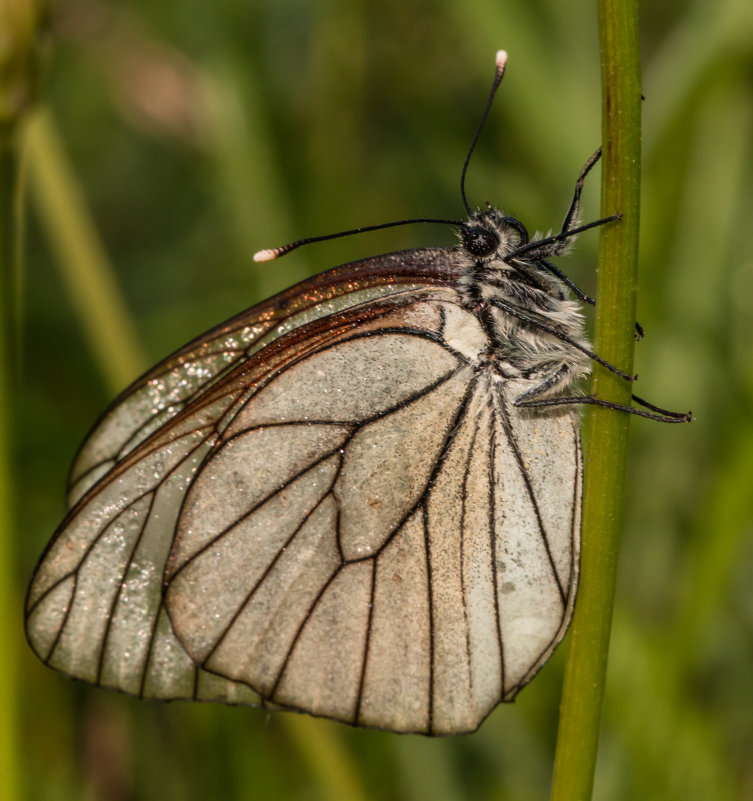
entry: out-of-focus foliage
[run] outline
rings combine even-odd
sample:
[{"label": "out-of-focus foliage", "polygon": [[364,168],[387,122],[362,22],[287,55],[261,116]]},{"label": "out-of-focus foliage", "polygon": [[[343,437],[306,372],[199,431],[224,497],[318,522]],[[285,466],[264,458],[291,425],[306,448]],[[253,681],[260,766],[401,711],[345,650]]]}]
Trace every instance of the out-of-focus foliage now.
[{"label": "out-of-focus foliage", "polygon": [[[558,228],[580,166],[600,140],[599,59],[594,5],[539,0],[347,3],[244,0],[134,0],[127,4],[77,0],[52,4],[50,24],[53,47],[42,92],[117,276],[117,293],[147,355],[143,368],[205,329],[305,275],[357,257],[424,244],[450,244],[455,235],[438,225],[401,229],[317,245],[261,267],[251,261],[252,251],[304,236],[408,217],[463,215],[457,178],[492,76],[495,49],[510,53],[507,75],[469,171],[468,193],[473,204],[488,200],[537,229]],[[638,346],[639,394],[669,408],[693,409],[697,420],[688,427],[633,421],[634,444],[596,798],[701,801],[752,797],[753,679],[752,511],[753,461],[753,248],[748,228],[753,209],[753,93],[751,83],[753,8],[748,0],[676,0],[644,8],[644,193],[639,318],[648,335]],[[241,708],[146,703],[76,684],[49,671],[21,649],[22,774],[29,799],[329,799],[360,784],[369,799],[536,799],[548,796],[563,656],[560,651],[514,705],[498,708],[475,735],[436,741],[371,732]],[[60,266],[61,254],[30,182],[22,354],[17,404],[17,627],[25,585],[35,560],[62,516],[65,473],[80,440],[114,393],[118,366],[106,373]],[[561,267],[593,293],[596,234],[587,234]],[[599,216],[597,180],[586,187],[584,219]],[[328,767],[321,742],[343,751]]]}]

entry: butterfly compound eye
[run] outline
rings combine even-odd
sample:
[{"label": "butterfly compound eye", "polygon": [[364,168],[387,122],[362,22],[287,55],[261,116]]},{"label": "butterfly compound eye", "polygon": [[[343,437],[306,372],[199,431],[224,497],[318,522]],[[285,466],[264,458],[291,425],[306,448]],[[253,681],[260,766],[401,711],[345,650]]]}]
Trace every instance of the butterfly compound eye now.
[{"label": "butterfly compound eye", "polygon": [[465,225],[462,229],[461,237],[463,246],[468,253],[477,258],[487,258],[495,253],[500,243],[497,235],[488,229],[479,225]]}]

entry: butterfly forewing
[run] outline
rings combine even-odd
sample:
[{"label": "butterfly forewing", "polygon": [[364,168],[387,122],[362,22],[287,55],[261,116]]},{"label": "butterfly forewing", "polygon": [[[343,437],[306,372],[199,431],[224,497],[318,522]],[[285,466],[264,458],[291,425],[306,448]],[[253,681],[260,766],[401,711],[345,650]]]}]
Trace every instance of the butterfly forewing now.
[{"label": "butterfly forewing", "polygon": [[[164,612],[162,589],[164,567],[173,539],[182,499],[217,440],[247,398],[286,362],[327,341],[327,337],[354,325],[364,315],[360,312],[314,319],[309,325],[319,326],[307,336],[305,326],[278,337],[260,354],[243,361],[236,371],[197,396],[186,409],[167,422],[139,446],[119,460],[71,512],[44,553],[29,589],[27,631],[32,646],[44,661],[76,677],[136,694],[163,697],[204,697],[213,692],[215,700],[248,700],[257,697],[246,688],[228,688],[226,681],[206,678],[175,638]],[[338,293],[342,296],[359,285],[350,283]],[[125,393],[126,404],[134,393]]]},{"label": "butterfly forewing", "polygon": [[[30,642],[42,660],[78,678],[140,695],[151,663],[175,665],[170,654],[183,650],[174,638],[154,637],[161,610],[161,570],[170,548],[181,497],[193,471],[212,446],[212,433],[204,429],[153,448],[152,452],[126,464],[81,503],[53,541],[37,571],[28,596]],[[184,659],[180,674],[167,682],[171,692],[191,697],[184,670],[194,673],[194,666]]]},{"label": "butterfly forewing", "polygon": [[115,400],[102,416],[84,442],[71,469],[68,492],[70,507],[132,450],[240,363],[287,332],[319,318],[370,300],[402,292],[426,283],[443,283],[456,278],[452,263],[438,269],[439,255],[447,251],[429,249],[393,254],[385,260],[367,259],[337,268],[303,282],[223,323],[177,351],[144,375]]}]

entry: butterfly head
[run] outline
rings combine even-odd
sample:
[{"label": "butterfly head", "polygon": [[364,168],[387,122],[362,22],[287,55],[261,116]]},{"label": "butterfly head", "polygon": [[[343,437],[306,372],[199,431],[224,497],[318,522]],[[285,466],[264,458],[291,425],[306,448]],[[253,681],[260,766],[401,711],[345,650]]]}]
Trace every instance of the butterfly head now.
[{"label": "butterfly head", "polygon": [[505,259],[509,254],[529,241],[529,234],[524,225],[517,219],[505,216],[490,205],[488,209],[476,211],[460,229],[461,244],[467,253],[476,261],[486,262],[498,258]]}]

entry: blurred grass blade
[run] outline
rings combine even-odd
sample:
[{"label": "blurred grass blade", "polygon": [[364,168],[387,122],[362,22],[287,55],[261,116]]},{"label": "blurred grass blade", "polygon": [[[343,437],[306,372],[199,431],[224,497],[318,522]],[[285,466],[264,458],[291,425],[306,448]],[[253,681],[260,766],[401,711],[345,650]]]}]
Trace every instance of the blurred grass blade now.
[{"label": "blurred grass blade", "polygon": [[19,797],[20,755],[17,738],[18,732],[18,647],[22,641],[15,568],[15,549],[13,544],[16,531],[12,503],[14,496],[12,462],[14,449],[13,445],[12,402],[10,355],[13,332],[11,308],[13,295],[10,291],[16,247],[15,202],[18,173],[16,154],[12,144],[5,140],[0,145],[0,646],[2,653],[0,660],[0,781],[2,798],[11,801]]},{"label": "blurred grass blade", "polygon": [[20,798],[23,773],[22,752],[18,742],[20,715],[19,648],[23,640],[20,594],[16,578],[16,544],[17,530],[13,506],[17,492],[13,464],[16,448],[16,424],[17,394],[13,379],[19,372],[11,366],[18,342],[16,326],[19,316],[17,288],[20,282],[22,228],[20,174],[18,144],[23,122],[36,96],[40,42],[40,8],[38,3],[25,0],[0,0],[0,650],[0,796],[8,801]]},{"label": "blurred grass blade", "polygon": [[412,736],[400,738],[394,743],[402,780],[401,784],[404,788],[404,797],[413,801],[462,801],[473,796],[463,792],[464,783],[458,771],[457,752],[453,744],[453,740]]},{"label": "blurred grass blade", "polygon": [[300,715],[281,713],[281,721],[288,735],[294,743],[312,775],[316,777],[328,801],[368,801],[368,797],[359,779],[357,767],[343,746],[336,725],[321,719],[315,719],[307,715]]},{"label": "blurred grass blade", "polygon": [[687,106],[697,102],[699,94],[709,82],[709,77],[724,63],[733,64],[737,61],[740,70],[747,76],[750,44],[750,32],[753,27],[753,4],[748,0],[724,0],[711,4],[701,0],[688,4],[687,11],[654,56],[645,77],[646,96],[662,101],[647,103],[644,145],[647,159],[651,157],[660,140]]},{"label": "blurred grass blade", "polygon": [[26,142],[31,194],[38,208],[48,237],[57,259],[91,350],[97,360],[108,387],[113,393],[120,390],[143,370],[146,362],[133,325],[119,291],[113,270],[86,205],[81,189],[49,112],[39,111],[29,121]]},{"label": "blurred grass blade", "polygon": [[[218,67],[211,73],[205,71],[200,74],[200,83],[208,150],[214,166],[220,201],[228,208],[231,228],[241,252],[246,254],[251,266],[251,254],[261,247],[285,242],[294,238],[288,201],[281,183],[281,166],[274,157],[275,151],[268,129],[268,115],[255,84],[253,72],[248,71],[240,78],[241,67],[230,61],[230,66]],[[272,268],[264,266],[255,270],[255,287],[259,298],[266,298],[304,279],[309,273],[304,267],[305,255],[297,260],[281,260]]]},{"label": "blurred grass blade", "polygon": [[[585,455],[585,482],[583,506],[583,538],[579,595],[572,625],[562,698],[551,798],[556,801],[588,801],[592,795],[599,736],[614,595],[618,548],[621,529],[629,415],[592,407],[588,414],[588,440]],[[631,371],[637,266],[640,187],[640,73],[637,10],[634,0],[599,0],[599,21],[602,58],[603,142],[602,216],[622,212],[622,223],[606,227],[601,234],[594,351],[626,371]],[[597,397],[629,405],[631,386],[596,364],[591,389]]]},{"label": "blurred grass blade", "polygon": [[[109,387],[116,392],[145,369],[146,363],[137,339],[136,328],[118,288],[113,271],[86,207],[76,180],[49,114],[39,113],[34,118],[28,132],[28,156],[34,194],[91,347]],[[326,792],[327,798],[355,801],[366,798],[358,780],[357,771],[333,734],[319,722],[296,716],[286,725],[297,747]]]}]

